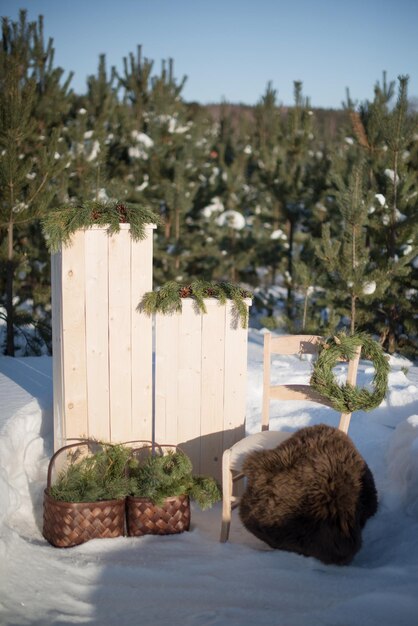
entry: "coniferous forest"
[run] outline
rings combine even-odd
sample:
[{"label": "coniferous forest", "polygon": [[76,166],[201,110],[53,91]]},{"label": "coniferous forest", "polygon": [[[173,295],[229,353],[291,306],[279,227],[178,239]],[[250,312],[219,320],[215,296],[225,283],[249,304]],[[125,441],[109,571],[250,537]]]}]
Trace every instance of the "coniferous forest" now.
[{"label": "coniferous forest", "polygon": [[374,99],[360,103],[351,101],[349,90],[340,111],[314,109],[300,82],[294,82],[294,105],[284,108],[274,87],[269,83],[254,107],[224,103],[210,107],[184,101],[182,94],[185,79],[177,79],[171,58],[158,67],[139,48],[123,60],[123,72],[107,67],[105,56],[99,56],[97,73],[88,78],[84,94],[73,92],[69,70],[55,66],[53,42],[44,39],[42,18],[28,23],[24,10],[16,23],[3,18],[0,54],[0,316],[14,333],[2,333],[1,353],[13,355],[17,344],[23,354],[37,354],[51,346],[50,257],[40,221],[54,208],[97,200],[136,204],[153,210],[162,219],[154,240],[154,286],[173,280],[183,283],[197,279],[235,282],[253,291],[252,323],[272,328],[328,334],[343,329],[368,331],[378,338],[386,350],[416,356],[418,349],[418,117],[408,99],[408,76],[389,79],[384,72],[374,87]]}]

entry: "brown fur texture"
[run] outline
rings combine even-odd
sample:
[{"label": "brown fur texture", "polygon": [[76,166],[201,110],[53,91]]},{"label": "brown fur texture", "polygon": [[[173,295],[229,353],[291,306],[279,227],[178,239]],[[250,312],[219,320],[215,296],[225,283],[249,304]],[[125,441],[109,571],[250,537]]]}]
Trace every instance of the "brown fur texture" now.
[{"label": "brown fur texture", "polygon": [[349,564],[362,545],[361,532],[368,518],[374,515],[377,510],[377,494],[372,473],[348,436],[334,428],[322,424],[302,429],[274,449],[254,452],[246,459],[243,470],[248,479],[246,490],[241,500],[239,512],[243,524],[249,531],[272,547],[314,557],[327,564]]}]

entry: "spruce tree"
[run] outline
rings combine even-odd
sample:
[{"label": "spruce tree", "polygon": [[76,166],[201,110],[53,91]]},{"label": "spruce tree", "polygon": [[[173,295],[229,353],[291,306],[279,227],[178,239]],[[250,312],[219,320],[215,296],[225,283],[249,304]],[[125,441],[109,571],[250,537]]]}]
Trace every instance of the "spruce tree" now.
[{"label": "spruce tree", "polygon": [[87,77],[87,91],[83,96],[74,96],[69,118],[65,130],[70,164],[67,170],[68,201],[81,202],[93,200],[102,201],[124,199],[121,163],[124,159],[122,144],[123,140],[123,129],[120,123],[120,105],[117,95],[118,84],[114,68],[107,72],[105,55],[101,54],[99,58],[97,74]]},{"label": "spruce tree", "polygon": [[[6,355],[14,356],[14,329],[18,319],[14,299],[14,282],[16,270],[28,254],[28,228],[31,228],[31,237],[40,238],[40,231],[33,228],[34,221],[46,211],[60,186],[62,173],[66,165],[60,138],[60,126],[67,109],[69,79],[61,85],[63,70],[53,67],[54,52],[51,39],[45,48],[43,37],[43,20],[40,16],[37,22],[27,23],[26,11],[20,11],[19,22],[12,22],[3,17],[0,56],[0,181],[2,202],[0,208],[1,253],[5,260],[4,293],[7,325]],[[25,266],[20,273],[26,275],[31,269]]]},{"label": "spruce tree", "polygon": [[[351,326],[356,325],[358,329],[378,333],[385,348],[391,352],[402,347],[413,352],[417,328],[415,313],[417,301],[416,294],[417,272],[413,262],[418,252],[417,242],[418,226],[416,218],[418,189],[412,157],[413,136],[416,131],[416,121],[408,112],[407,89],[408,77],[399,77],[398,96],[395,106],[390,106],[395,84],[387,83],[385,74],[381,85],[377,83],[373,101],[364,103],[357,109],[348,97],[348,108],[353,136],[347,138],[342,158],[334,158],[334,179],[327,194],[336,201],[337,208],[328,200],[329,218],[322,244],[317,250],[323,261],[326,257],[325,249],[328,245],[328,277],[332,272],[330,250],[349,238],[350,227],[345,221],[345,214],[351,198],[354,204],[355,187],[353,177],[360,169],[364,172],[362,187],[357,194],[358,226],[362,226],[361,245],[356,255],[357,261],[356,276],[362,278],[364,285],[352,286],[353,278],[340,282],[340,288],[347,288],[346,299],[351,293]],[[327,292],[334,307],[341,307],[344,293],[333,288]],[[341,272],[341,259],[333,255],[337,270]],[[354,318],[353,299],[356,313]]]},{"label": "spruce tree", "polygon": [[214,276],[218,280],[239,281],[250,282],[248,274],[249,258],[253,244],[252,234],[247,222],[250,211],[250,189],[248,183],[248,157],[249,144],[248,129],[243,121],[234,120],[227,104],[223,103],[220,113],[220,118],[213,146],[216,164],[216,168],[210,180],[211,182],[214,205],[218,204],[218,210],[213,211],[205,220],[216,243],[218,263]]},{"label": "spruce tree", "polygon": [[182,99],[181,94],[186,78],[178,82],[174,75],[173,60],[163,61],[160,74],[151,76],[152,63],[140,56],[136,62],[131,54],[131,63],[125,62],[125,76],[120,78],[120,84],[125,90],[124,101],[130,105],[131,145],[128,150],[129,160],[127,167],[130,200],[146,203],[160,213],[164,223],[163,228],[158,230],[155,241],[155,278],[158,283],[175,278],[182,280],[186,278],[189,252],[192,243],[188,236],[189,230],[187,225],[198,189],[198,173],[207,147],[202,141],[200,125]]},{"label": "spruce tree", "polygon": [[151,86],[152,70],[154,63],[152,60],[142,56],[142,45],[137,46],[137,54],[130,53],[128,57],[124,57],[123,62],[123,74],[117,74],[119,85],[123,91],[124,103],[132,110],[137,129],[142,130],[146,113],[149,109],[149,101]]},{"label": "spruce tree", "polygon": [[383,273],[376,269],[370,258],[370,252],[366,244],[369,224],[369,216],[368,211],[370,203],[366,189],[364,162],[360,162],[354,165],[346,180],[341,176],[335,175],[333,179],[334,189],[334,202],[331,209],[333,213],[334,230],[331,234],[331,223],[324,224],[320,243],[316,247],[317,256],[323,262],[322,271],[322,284],[328,293],[332,292],[333,303],[337,314],[349,316],[351,333],[355,332],[357,321],[357,306],[361,302],[370,306],[370,300],[383,293],[388,286],[388,282]]},{"label": "spruce tree", "polygon": [[[256,135],[254,139],[256,148],[252,166],[252,182],[260,191],[260,207],[255,216],[255,223],[261,226],[260,232],[263,239],[271,238],[265,244],[266,260],[272,268],[273,281],[279,271],[284,278],[284,283],[287,289],[286,307],[289,320],[295,316],[294,292],[294,263],[299,257],[306,238],[306,226],[312,223],[313,208],[323,190],[328,163],[327,154],[318,150],[314,132],[314,115],[311,109],[309,99],[303,96],[301,82],[294,81],[294,106],[278,115],[276,93],[269,84],[265,94],[256,110]],[[264,228],[270,224],[270,232]]]},{"label": "spruce tree", "polygon": [[[210,269],[214,279],[257,285],[258,279],[259,256],[264,254],[258,226],[254,217],[259,199],[256,186],[251,181],[251,165],[254,148],[252,144],[253,128],[252,111],[247,107],[235,107],[223,102],[219,110],[219,118],[213,126],[211,149],[208,160],[199,177],[202,182],[197,200],[198,204],[195,208],[199,211],[203,222],[199,238],[207,254],[199,258],[197,248],[194,260],[195,268],[199,267],[206,272]],[[206,244],[202,241],[206,238]]]},{"label": "spruce tree", "polygon": [[[370,166],[370,178],[376,190],[374,209],[371,218],[371,230],[370,237],[374,261],[390,282],[390,286],[384,292],[379,300],[375,324],[384,345],[391,353],[403,344],[409,344],[409,349],[413,349],[414,338],[418,330],[416,316],[417,304],[416,289],[418,285],[417,271],[412,262],[418,253],[418,183],[415,170],[411,161],[411,150],[418,127],[417,120],[408,114],[408,104],[407,95],[408,77],[400,76],[398,80],[398,95],[394,108],[385,103],[385,80],[382,87],[376,85],[374,106],[365,106],[360,114],[367,138],[374,127],[380,130],[381,138],[378,152],[372,151],[370,143],[363,148],[368,154]],[[365,318],[366,323],[371,318],[368,314]]]},{"label": "spruce tree", "polygon": [[284,274],[286,267],[283,261],[287,256],[288,240],[280,201],[274,191],[274,186],[278,181],[277,170],[280,147],[283,141],[282,119],[277,98],[277,92],[269,82],[265,92],[255,108],[255,126],[252,141],[253,151],[250,159],[249,170],[252,185],[257,189],[257,200],[253,215],[253,229],[257,242],[257,264],[267,270],[266,278],[271,284],[275,284],[278,273]]}]

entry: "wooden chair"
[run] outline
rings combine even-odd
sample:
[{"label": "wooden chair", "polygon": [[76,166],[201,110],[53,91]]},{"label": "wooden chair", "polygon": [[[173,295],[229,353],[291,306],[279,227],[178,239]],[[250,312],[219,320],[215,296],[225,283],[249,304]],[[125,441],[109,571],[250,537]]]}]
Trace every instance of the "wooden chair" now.
[{"label": "wooden chair", "polygon": [[[271,354],[290,355],[317,354],[319,346],[323,340],[322,336],[302,335],[293,335],[274,337],[268,332],[264,336],[263,393],[261,432],[248,436],[224,451],[222,462],[222,482],[223,494],[222,521],[220,541],[224,542],[228,541],[232,512],[239,504],[239,497],[233,494],[234,485],[243,478],[242,468],[244,460],[249,453],[256,450],[273,449],[293,434],[288,432],[269,431],[270,400],[299,401],[311,401],[331,407],[330,401],[318,393],[309,385],[290,384],[272,385],[270,380],[271,360]],[[361,346],[356,349],[355,357],[348,362],[347,384],[356,385],[358,365],[361,351]],[[338,428],[347,434],[351,416],[351,412],[341,414]]]}]

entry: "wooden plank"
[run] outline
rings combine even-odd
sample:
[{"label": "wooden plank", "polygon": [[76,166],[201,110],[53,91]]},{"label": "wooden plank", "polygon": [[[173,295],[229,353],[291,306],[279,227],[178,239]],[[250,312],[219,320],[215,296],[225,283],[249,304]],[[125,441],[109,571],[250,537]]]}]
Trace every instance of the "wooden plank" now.
[{"label": "wooden plank", "polygon": [[318,350],[318,346],[323,340],[322,336],[310,335],[285,335],[287,336],[271,337],[271,352],[285,355],[298,354],[316,354]]},{"label": "wooden plank", "polygon": [[132,412],[131,396],[132,382],[131,353],[131,240],[129,229],[124,228],[108,239],[108,278],[109,300],[108,304],[109,318],[109,378],[110,438],[111,442],[120,442],[132,440],[131,424]]},{"label": "wooden plank", "polygon": [[272,336],[270,332],[269,332],[264,335],[263,351],[263,387],[262,410],[262,415],[261,426],[263,431],[269,429],[270,403],[270,390],[271,368],[271,342]]},{"label": "wooden plank", "polygon": [[223,414],[224,402],[225,337],[225,323],[226,307],[219,305],[218,301],[206,300],[208,313],[202,316],[202,361],[201,414],[201,473],[210,475],[221,481],[222,470],[223,432],[224,418]]},{"label": "wooden plank", "polygon": [[147,236],[146,240],[131,243],[131,296],[132,352],[131,356],[132,362],[132,387],[131,391],[132,403],[132,420],[131,425],[132,439],[151,440],[152,436],[152,403],[153,383],[152,379],[153,321],[151,316],[137,310],[138,305],[145,293],[152,290],[152,268],[153,226],[148,226],[147,231]]},{"label": "wooden plank", "polygon": [[62,252],[62,325],[63,363],[64,393],[63,404],[65,418],[65,440],[87,437],[88,431],[86,364],[85,342],[86,338],[85,313],[85,240],[83,231],[79,231],[73,235],[70,246],[65,247]]},{"label": "wooden plank", "polygon": [[201,340],[202,326],[202,314],[197,310],[193,301],[189,299],[184,299],[182,305],[182,313],[179,317],[179,325],[178,378],[178,423],[177,442],[190,458],[193,465],[193,470],[196,474],[201,472],[200,463],[201,408],[202,344]]},{"label": "wooden plank", "polygon": [[248,330],[242,328],[240,324],[234,324],[234,310],[232,302],[228,302],[226,306],[225,335],[225,368],[223,446],[223,450],[227,449],[245,436],[245,427],[247,368],[247,344]]},{"label": "wooden plank", "polygon": [[61,251],[51,255],[51,297],[52,319],[52,339],[53,361],[53,410],[54,432],[54,451],[56,451],[64,445],[65,437],[65,429],[63,405],[64,390],[63,367],[62,330],[62,280],[61,276],[62,260]]},{"label": "wooden plank", "polygon": [[157,313],[155,317],[156,346],[155,383],[155,439],[160,444],[177,444],[178,396],[178,370],[179,326],[180,314],[164,315]]},{"label": "wooden plank", "polygon": [[331,408],[333,403],[314,390],[311,386],[307,385],[287,384],[289,385],[279,385],[271,387],[269,394],[271,399],[284,401],[289,400],[305,401],[306,400],[326,405]]},{"label": "wooden plank", "polygon": [[109,403],[109,358],[108,325],[108,237],[106,228],[95,228],[85,231],[86,302],[86,347],[89,431],[88,435],[107,442],[110,438]]}]

